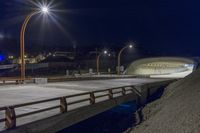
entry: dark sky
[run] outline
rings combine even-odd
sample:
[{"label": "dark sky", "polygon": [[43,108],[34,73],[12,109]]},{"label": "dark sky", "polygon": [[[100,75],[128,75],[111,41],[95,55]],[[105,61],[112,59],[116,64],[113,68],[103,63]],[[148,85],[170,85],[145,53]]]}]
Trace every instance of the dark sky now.
[{"label": "dark sky", "polygon": [[[49,18],[48,17],[45,21],[37,16],[33,18],[29,25],[26,36],[26,48],[30,51],[35,51],[47,49],[59,49],[66,50],[76,44],[78,48],[83,49],[99,47],[106,47],[110,49],[123,47],[125,42],[130,41],[136,41],[138,49],[150,51],[153,54],[163,55],[196,56],[200,55],[200,0],[120,0],[55,0],[56,8],[63,11],[55,12],[56,16],[55,18],[56,22]],[[0,0],[0,33],[5,35],[6,37],[0,41],[2,51],[9,49],[17,50],[18,46],[20,28],[25,15],[29,13],[30,5],[24,4],[26,0]]]}]

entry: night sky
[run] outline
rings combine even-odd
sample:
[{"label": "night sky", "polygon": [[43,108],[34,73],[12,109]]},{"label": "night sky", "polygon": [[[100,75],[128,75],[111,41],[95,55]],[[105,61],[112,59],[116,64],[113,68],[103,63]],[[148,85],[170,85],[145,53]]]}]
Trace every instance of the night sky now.
[{"label": "night sky", "polygon": [[[49,17],[45,19],[37,16],[32,18],[26,34],[26,48],[28,52],[35,52],[47,50],[64,50],[69,51],[69,49],[76,45],[78,49],[85,49],[89,48],[94,49],[97,47],[112,49],[118,49],[124,46],[124,43],[131,41],[135,41],[139,51],[147,51],[152,54],[167,56],[167,55],[174,56],[200,56],[200,0],[152,0],[154,1],[146,0],[54,0],[55,8],[61,10],[53,13],[56,14],[54,21]],[[21,26],[25,16],[30,12],[31,6],[30,4],[26,4],[28,0],[0,0],[0,49],[4,52],[19,52],[19,35]]]}]

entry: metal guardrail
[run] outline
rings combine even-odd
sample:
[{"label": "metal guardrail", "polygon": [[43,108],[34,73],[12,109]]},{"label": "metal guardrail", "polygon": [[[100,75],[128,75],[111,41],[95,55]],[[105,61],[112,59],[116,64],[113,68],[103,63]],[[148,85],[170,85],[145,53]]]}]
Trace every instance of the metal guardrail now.
[{"label": "metal guardrail", "polygon": [[[56,82],[71,81],[87,80],[104,80],[111,79],[126,78],[133,78],[137,77],[132,75],[131,76],[127,75],[129,76],[121,75],[123,76],[113,75],[105,75],[97,76],[99,75],[94,76],[96,75],[90,76],[86,76],[80,75],[82,76],[71,76],[65,77],[67,76],[50,77],[44,77],[42,78],[47,78],[48,80],[48,82]],[[0,84],[4,84],[2,85],[9,84],[22,84],[25,82],[23,81],[18,77],[2,77],[4,78],[0,78]],[[36,77],[26,77],[25,81],[30,81],[36,79]]]},{"label": "metal guardrail", "polygon": [[[105,98],[104,101],[106,100],[110,100],[118,97],[127,95],[133,93],[134,93],[139,96],[141,96],[140,92],[133,86],[124,86],[122,87],[112,88],[110,89],[100,90],[89,92],[82,93],[71,95],[43,100],[31,102],[4,107],[0,107],[0,111],[5,111],[5,118],[0,118],[0,123],[5,123],[5,128],[8,129],[12,129],[16,127],[17,126],[16,122],[18,118],[20,118],[36,114],[44,112],[53,110],[54,109],[60,109],[60,113],[66,113],[69,111],[68,108],[69,106],[74,105],[80,103],[87,102],[88,100],[90,106],[91,105],[92,105],[99,102],[97,102],[97,99],[101,98]],[[18,108],[25,107],[33,105],[42,104],[50,102],[52,102],[53,101],[60,101],[60,104],[58,105],[54,105],[54,106],[42,109],[39,109],[34,111],[21,114],[17,114],[17,113],[16,109]],[[81,99],[68,102],[68,99],[71,98],[75,98],[77,97],[81,98]],[[80,97],[80,96],[84,96],[85,97]],[[88,96],[86,99],[85,96]],[[83,106],[87,106],[89,105],[85,105]],[[117,97],[116,95],[117,93]]]},{"label": "metal guardrail", "polygon": [[137,77],[135,75],[131,76],[108,76],[104,75],[106,76],[100,75],[102,76],[94,75],[92,76],[73,76],[65,77],[67,76],[61,77],[48,77],[48,82],[59,82],[68,81],[72,81],[87,80],[102,80],[113,79],[128,78],[133,78]]},{"label": "metal guardrail", "polygon": [[[3,85],[11,83],[18,84],[23,84],[24,81],[17,77],[12,77],[8,78],[0,78],[0,84],[4,84]],[[33,78],[27,78],[24,80],[33,80]]]}]

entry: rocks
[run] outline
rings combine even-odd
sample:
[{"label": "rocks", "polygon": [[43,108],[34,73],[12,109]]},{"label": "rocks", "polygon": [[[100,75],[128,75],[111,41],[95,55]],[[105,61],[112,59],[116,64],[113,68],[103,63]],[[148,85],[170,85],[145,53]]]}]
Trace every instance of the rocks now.
[{"label": "rocks", "polygon": [[149,104],[143,109],[144,119],[145,121],[141,124],[132,130],[131,133],[199,133],[200,131],[200,69],[199,69],[187,77],[178,81],[173,83],[166,88],[164,93],[162,97],[160,99]]}]

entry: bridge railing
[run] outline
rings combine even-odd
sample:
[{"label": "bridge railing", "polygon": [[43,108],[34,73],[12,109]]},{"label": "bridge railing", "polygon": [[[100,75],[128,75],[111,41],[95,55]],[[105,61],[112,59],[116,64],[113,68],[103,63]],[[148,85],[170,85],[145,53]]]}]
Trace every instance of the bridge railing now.
[{"label": "bridge railing", "polygon": [[[0,112],[5,111],[4,115],[0,115],[0,123],[5,123],[5,128],[8,129],[12,129],[16,127],[17,125],[17,119],[33,115],[49,111],[56,109],[58,109],[61,111],[57,113],[66,113],[71,110],[68,108],[73,105],[82,104],[80,103],[88,102],[88,104],[81,105],[81,107],[85,106],[92,105],[101,101],[110,100],[118,97],[127,95],[133,93],[134,93],[139,96],[141,96],[140,92],[133,86],[124,86],[122,87],[112,88],[103,90],[99,90],[95,91],[82,93],[71,95],[42,100],[20,104],[10,106],[0,107]],[[19,113],[17,109],[20,108],[28,108],[28,106],[32,106],[40,104],[46,104],[50,102],[56,102],[54,101],[59,101],[59,103],[49,107],[41,109],[38,109],[30,112],[26,112],[18,114]],[[80,108],[80,106],[76,107],[78,108],[73,108],[75,109]]]}]

